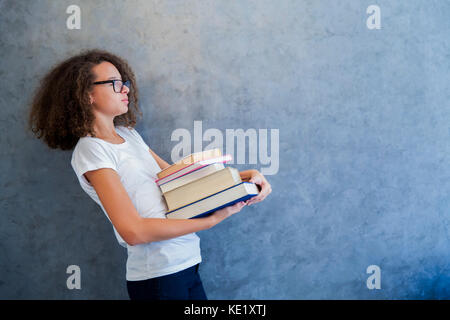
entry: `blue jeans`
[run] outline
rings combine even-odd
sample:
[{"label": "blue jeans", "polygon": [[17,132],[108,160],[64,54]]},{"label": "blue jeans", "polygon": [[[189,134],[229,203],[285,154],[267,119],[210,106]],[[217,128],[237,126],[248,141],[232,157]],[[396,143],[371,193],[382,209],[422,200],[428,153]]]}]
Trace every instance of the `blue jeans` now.
[{"label": "blue jeans", "polygon": [[199,264],[175,273],[145,280],[135,281],[127,281],[127,288],[129,296],[131,300],[207,300],[203,285],[198,272]]}]

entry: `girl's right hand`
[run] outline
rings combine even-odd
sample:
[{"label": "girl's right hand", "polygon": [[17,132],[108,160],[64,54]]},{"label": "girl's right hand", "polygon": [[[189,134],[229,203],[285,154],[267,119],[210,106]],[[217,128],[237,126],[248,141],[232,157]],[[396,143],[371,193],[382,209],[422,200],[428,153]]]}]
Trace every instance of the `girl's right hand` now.
[{"label": "girl's right hand", "polygon": [[218,210],[212,213],[210,217],[213,219],[213,226],[219,223],[234,214],[240,211],[246,205],[244,201],[241,201],[235,204]]}]

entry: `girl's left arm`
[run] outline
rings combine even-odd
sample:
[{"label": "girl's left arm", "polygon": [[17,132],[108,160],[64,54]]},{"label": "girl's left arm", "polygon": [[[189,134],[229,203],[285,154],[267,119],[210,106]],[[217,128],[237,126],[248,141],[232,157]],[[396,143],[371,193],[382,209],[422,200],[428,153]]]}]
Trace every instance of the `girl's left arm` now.
[{"label": "girl's left arm", "polygon": [[162,159],[155,153],[149,148],[149,151],[154,158],[155,160],[158,164],[161,169],[162,170],[170,166],[171,165]]}]

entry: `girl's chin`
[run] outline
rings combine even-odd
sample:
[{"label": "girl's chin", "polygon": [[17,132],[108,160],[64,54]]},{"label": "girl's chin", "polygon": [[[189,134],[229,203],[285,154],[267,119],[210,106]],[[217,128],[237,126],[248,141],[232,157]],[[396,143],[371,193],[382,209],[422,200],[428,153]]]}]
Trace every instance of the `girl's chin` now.
[{"label": "girl's chin", "polygon": [[118,113],[120,114],[117,115],[122,115],[127,113],[128,111],[128,107],[124,108],[121,108],[122,111]]}]

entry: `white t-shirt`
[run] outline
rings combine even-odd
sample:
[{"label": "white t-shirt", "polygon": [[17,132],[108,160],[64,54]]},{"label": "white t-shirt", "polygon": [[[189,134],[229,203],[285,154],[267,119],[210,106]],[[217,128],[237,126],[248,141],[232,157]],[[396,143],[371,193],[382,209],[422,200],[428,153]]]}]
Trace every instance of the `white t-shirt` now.
[{"label": "white t-shirt", "polygon": [[[88,171],[104,168],[112,168],[117,172],[123,185],[140,216],[148,218],[165,218],[167,208],[160,189],[155,183],[156,175],[161,169],[149,151],[149,148],[137,131],[133,127],[116,126],[116,132],[126,141],[120,145],[107,142],[99,138],[89,136],[80,138],[76,145],[72,154],[71,164],[82,188],[101,208],[110,221],[107,213],[99,199],[95,190],[83,174]],[[143,280],[178,272],[201,262],[200,243],[199,237],[194,233],[189,234],[172,239],[130,246],[122,239],[113,225],[113,230],[120,245],[127,248],[128,254],[126,269],[126,280],[132,281]]]}]

